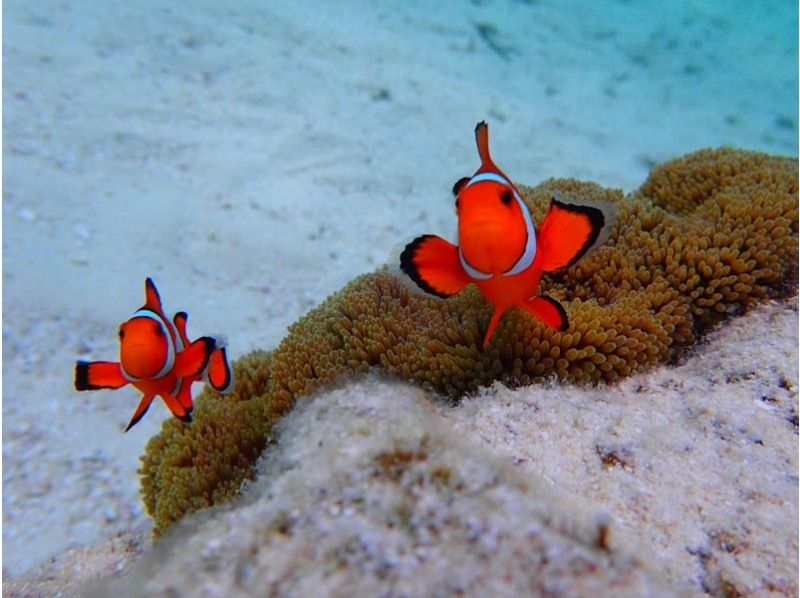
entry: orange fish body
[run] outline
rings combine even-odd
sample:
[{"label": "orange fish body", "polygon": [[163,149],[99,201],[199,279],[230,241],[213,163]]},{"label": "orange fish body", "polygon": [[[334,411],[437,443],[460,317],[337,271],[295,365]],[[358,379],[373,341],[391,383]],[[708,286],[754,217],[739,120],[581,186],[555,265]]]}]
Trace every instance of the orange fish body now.
[{"label": "orange fish body", "polygon": [[572,265],[599,241],[602,232],[608,228],[612,213],[610,205],[597,203],[590,205],[552,199],[550,208],[537,234],[530,211],[514,184],[493,162],[489,153],[487,124],[480,122],[475,131],[481,166],[472,177],[459,180],[454,187],[458,220],[458,245],[453,244],[437,236],[425,235],[408,244],[400,257],[401,269],[423,290],[441,297],[448,297],[457,293],[470,283],[474,283],[494,309],[484,337],[483,348],[487,347],[502,315],[511,307],[523,309],[552,328],[565,331],[568,327],[568,316],[558,301],[546,295],[537,295],[542,274],[555,271]]},{"label": "orange fish body", "polygon": [[[145,280],[146,303],[128,320],[119,326],[120,362],[77,362],[75,370],[75,390],[116,389],[131,383],[143,396],[125,432],[134,426],[144,415],[155,397],[160,396],[175,417],[190,423],[192,407],[191,383],[207,375],[213,356],[221,351],[222,364],[219,357],[214,358],[215,367],[214,380],[224,383],[218,390],[228,391],[233,382],[223,348],[218,346],[214,338],[202,337],[190,343],[186,334],[186,314],[181,312],[175,316],[176,326],[167,319],[162,308],[158,292],[151,278]],[[227,375],[217,373],[216,368],[222,368]]]}]

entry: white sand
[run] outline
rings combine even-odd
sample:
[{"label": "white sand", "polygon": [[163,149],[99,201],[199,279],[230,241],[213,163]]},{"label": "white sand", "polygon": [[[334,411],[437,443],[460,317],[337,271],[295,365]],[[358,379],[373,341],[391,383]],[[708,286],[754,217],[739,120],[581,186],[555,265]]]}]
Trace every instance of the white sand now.
[{"label": "white sand", "polygon": [[159,404],[128,435],[121,434],[138,400],[134,390],[77,394],[71,389],[74,359],[114,359],[116,327],[142,303],[144,277],[154,276],[168,310],[187,309],[191,334],[224,332],[234,356],[276,345],[291,322],[351,278],[384,262],[397,247],[422,232],[450,233],[454,227],[449,186],[478,166],[471,131],[481,118],[490,121],[494,158],[512,178],[531,185],[551,176],[573,176],[631,190],[644,180],[649,164],[703,147],[723,144],[797,155],[797,6],[790,2],[764,3],[762,19],[746,1],[701,7],[677,1],[656,12],[649,3],[588,10],[584,3],[473,2],[431,9],[427,3],[365,4],[239,2],[233,9],[216,2],[169,4],[155,2],[92,4],[90,14],[82,2],[16,2],[4,5],[3,362],[3,576],[15,576],[70,546],[84,546],[148,524],[138,499],[137,458],[168,412]]}]

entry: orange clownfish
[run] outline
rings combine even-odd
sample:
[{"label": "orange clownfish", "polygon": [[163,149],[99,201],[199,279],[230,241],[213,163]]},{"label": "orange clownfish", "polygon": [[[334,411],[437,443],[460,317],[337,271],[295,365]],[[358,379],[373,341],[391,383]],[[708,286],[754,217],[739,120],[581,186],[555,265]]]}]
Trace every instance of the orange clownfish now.
[{"label": "orange clownfish", "polygon": [[190,343],[186,331],[187,313],[179,312],[174,315],[174,324],[168,320],[162,308],[159,294],[151,278],[145,280],[145,304],[128,320],[119,326],[120,362],[92,362],[78,361],[75,368],[75,387],[78,391],[119,388],[130,383],[144,394],[125,431],[129,430],[144,416],[155,396],[160,396],[172,413],[184,422],[190,422],[193,405],[191,391],[191,383],[205,379],[218,392],[227,392],[232,388],[233,380],[224,346],[220,346],[217,340],[211,337],[202,337]]},{"label": "orange clownfish", "polygon": [[458,221],[458,245],[453,244],[438,236],[426,235],[417,238],[406,246],[400,257],[400,267],[422,290],[443,298],[456,294],[470,283],[474,283],[494,308],[482,344],[486,349],[503,313],[511,307],[522,308],[549,326],[562,331],[568,329],[568,316],[562,305],[552,297],[537,294],[542,274],[556,271],[570,266],[603,240],[613,217],[612,205],[602,202],[581,204],[553,197],[548,212],[537,233],[530,211],[514,184],[493,162],[489,152],[487,123],[481,121],[474,129],[481,165],[472,177],[460,179],[453,187]]}]

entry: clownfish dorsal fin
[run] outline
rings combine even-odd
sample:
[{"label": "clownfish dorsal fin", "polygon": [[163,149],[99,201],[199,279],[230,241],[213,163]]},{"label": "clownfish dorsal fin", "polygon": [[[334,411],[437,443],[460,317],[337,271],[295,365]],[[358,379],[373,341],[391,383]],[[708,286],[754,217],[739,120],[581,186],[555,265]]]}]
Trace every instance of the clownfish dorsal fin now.
[{"label": "clownfish dorsal fin", "polygon": [[177,331],[184,348],[188,346],[190,343],[187,332],[187,325],[188,315],[186,312],[180,311],[175,314],[173,318],[173,323]]},{"label": "clownfish dorsal fin", "polygon": [[489,148],[488,126],[485,121],[481,121],[476,125],[475,132],[476,142],[479,155],[481,162],[481,167],[479,168],[479,172],[491,171],[497,171],[499,170],[491,159]]},{"label": "clownfish dorsal fin", "polygon": [[148,277],[145,281],[145,296],[146,300],[143,309],[148,309],[160,315],[163,315],[160,296],[152,278]]}]

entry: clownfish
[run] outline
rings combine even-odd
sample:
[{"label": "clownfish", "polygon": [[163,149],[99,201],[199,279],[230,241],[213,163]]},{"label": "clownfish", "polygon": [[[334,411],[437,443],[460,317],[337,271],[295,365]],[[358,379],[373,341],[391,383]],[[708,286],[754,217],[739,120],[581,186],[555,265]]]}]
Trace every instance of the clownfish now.
[{"label": "clownfish", "polygon": [[120,362],[94,362],[78,361],[75,368],[75,390],[117,389],[130,383],[144,394],[124,432],[130,430],[146,413],[155,396],[160,396],[173,415],[185,422],[191,422],[192,402],[191,383],[205,379],[218,392],[229,392],[233,385],[233,378],[224,347],[215,338],[204,336],[190,343],[185,329],[188,316],[184,311],[176,313],[172,323],[168,320],[162,308],[160,297],[152,278],[145,281],[145,304],[128,320],[119,326]]},{"label": "clownfish", "polygon": [[474,130],[481,164],[473,176],[460,179],[453,187],[458,224],[458,245],[434,235],[420,236],[407,245],[400,256],[400,266],[403,272],[425,292],[444,298],[454,295],[473,282],[494,308],[481,347],[487,347],[503,314],[512,307],[521,308],[552,328],[563,331],[569,327],[568,315],[558,300],[538,292],[541,275],[569,267],[606,238],[608,229],[613,219],[613,206],[607,202],[575,203],[563,197],[553,197],[548,211],[537,232],[530,210],[515,185],[493,162],[489,154],[488,125],[481,121]]}]

